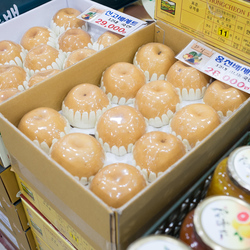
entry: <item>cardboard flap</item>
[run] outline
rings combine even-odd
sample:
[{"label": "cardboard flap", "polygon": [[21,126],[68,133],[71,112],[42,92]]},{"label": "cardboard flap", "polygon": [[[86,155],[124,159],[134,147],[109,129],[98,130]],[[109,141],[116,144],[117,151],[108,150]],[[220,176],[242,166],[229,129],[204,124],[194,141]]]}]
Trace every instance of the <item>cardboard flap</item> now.
[{"label": "cardboard flap", "polygon": [[32,232],[30,228],[29,230],[27,230],[26,234],[27,240],[31,250],[37,249],[37,248]]},{"label": "cardboard flap", "polygon": [[9,197],[11,203],[15,203],[19,198],[17,196],[18,191],[19,193],[19,188],[16,179],[15,174],[12,172],[10,167],[4,170],[1,174],[1,178],[4,185],[7,193]]},{"label": "cardboard flap", "polygon": [[18,216],[23,229],[25,231],[29,228],[26,215],[24,210],[23,205],[21,201],[21,200],[15,205],[15,209]]}]

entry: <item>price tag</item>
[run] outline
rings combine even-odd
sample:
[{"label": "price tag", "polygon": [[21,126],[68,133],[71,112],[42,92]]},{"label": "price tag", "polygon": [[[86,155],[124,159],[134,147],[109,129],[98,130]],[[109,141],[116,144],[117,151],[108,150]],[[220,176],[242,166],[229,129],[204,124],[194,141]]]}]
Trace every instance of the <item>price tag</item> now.
[{"label": "price tag", "polygon": [[249,67],[212,50],[203,44],[199,43],[193,39],[176,57],[179,60],[190,65],[191,66],[214,78],[234,87],[246,92],[250,94],[250,67]]},{"label": "price tag", "polygon": [[146,22],[143,21],[133,17],[126,14],[109,8],[105,6],[100,5],[95,5],[84,11],[80,16],[79,14],[78,18],[90,23],[92,23],[105,29],[116,33],[122,35],[127,36],[143,25],[146,25]]}]

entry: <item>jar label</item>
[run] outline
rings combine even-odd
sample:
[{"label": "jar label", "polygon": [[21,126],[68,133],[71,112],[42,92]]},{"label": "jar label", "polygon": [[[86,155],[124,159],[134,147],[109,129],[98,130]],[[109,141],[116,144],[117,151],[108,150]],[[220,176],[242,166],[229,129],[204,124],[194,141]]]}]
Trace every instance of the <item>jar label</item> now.
[{"label": "jar label", "polygon": [[208,204],[203,208],[200,219],[201,219],[202,230],[204,234],[203,235],[198,232],[198,233],[202,239],[204,238],[208,239],[218,245],[225,248],[230,249],[238,249],[238,250],[250,248],[250,209],[241,204],[229,199],[230,200],[216,200]]},{"label": "jar label", "polygon": [[250,148],[248,147],[240,151],[239,152],[235,157],[234,159],[234,163],[233,163],[236,173],[241,179],[241,180],[250,185]]}]

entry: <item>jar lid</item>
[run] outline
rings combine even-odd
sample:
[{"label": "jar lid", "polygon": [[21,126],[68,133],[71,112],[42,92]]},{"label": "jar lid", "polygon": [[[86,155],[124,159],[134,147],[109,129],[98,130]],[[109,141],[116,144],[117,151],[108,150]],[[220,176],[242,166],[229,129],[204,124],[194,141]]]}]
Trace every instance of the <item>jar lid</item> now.
[{"label": "jar lid", "polygon": [[250,250],[250,205],[246,202],[240,199],[234,197],[228,196],[212,196],[205,199],[199,203],[195,210],[194,215],[194,225],[195,231],[198,236],[202,242],[212,249],[225,250],[236,250]]},{"label": "jar lid", "polygon": [[171,250],[190,250],[191,248],[181,241],[180,240],[170,236],[160,235],[153,235],[145,237],[144,237],[137,240],[130,245],[129,246],[127,249],[128,250],[150,250],[155,249],[164,250],[168,249]]},{"label": "jar lid", "polygon": [[238,185],[248,192],[250,192],[250,146],[243,146],[236,149],[230,153],[228,160],[228,168],[227,166],[228,173],[231,179]]}]

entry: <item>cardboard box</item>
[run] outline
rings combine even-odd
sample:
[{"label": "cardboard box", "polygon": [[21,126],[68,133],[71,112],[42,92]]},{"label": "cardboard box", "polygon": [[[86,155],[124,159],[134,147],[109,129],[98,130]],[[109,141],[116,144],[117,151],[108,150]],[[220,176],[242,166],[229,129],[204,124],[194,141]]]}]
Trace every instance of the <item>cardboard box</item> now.
[{"label": "cardboard box", "polygon": [[16,179],[15,174],[11,169],[10,167],[4,169],[1,165],[0,168],[0,219],[8,225],[10,229],[15,228],[19,231],[25,231],[29,228],[26,216],[24,212],[22,204],[18,194],[20,190]]},{"label": "cardboard box", "polygon": [[[32,236],[29,232],[29,227],[27,219],[22,203],[20,199],[13,204],[11,202],[4,186],[0,180],[0,221],[3,226],[0,229],[10,240],[14,245],[20,249],[30,249],[28,248],[34,249],[34,240]],[[14,174],[11,170],[10,173]],[[16,183],[16,177],[15,181]]]},{"label": "cardboard box", "polygon": [[54,250],[50,248],[38,235],[34,235],[34,239],[38,249],[41,250]]},{"label": "cardboard box", "polygon": [[27,217],[34,236],[39,235],[40,238],[52,249],[59,249],[72,250],[76,249],[47,219],[23,196],[21,195],[22,200]]},{"label": "cardboard box", "polygon": [[19,231],[25,231],[29,228],[27,218],[25,213],[23,207],[21,200],[20,200],[14,204],[10,204],[6,203],[6,201],[1,199],[0,214],[1,215],[0,218],[1,219],[4,214],[8,219],[11,226],[11,228],[15,228]]},{"label": "cardboard box", "polygon": [[[129,243],[133,241],[145,232],[155,220],[160,217],[173,202],[195,181],[208,169],[212,166],[221,155],[248,129],[250,118],[248,114],[250,103],[249,99],[224,122],[217,128],[194,149],[176,163],[154,183],[150,185],[119,209],[112,209],[95,196],[85,187],[75,180],[61,167],[53,161],[16,128],[23,114],[33,109],[42,106],[48,106],[60,111],[62,101],[70,89],[78,83],[87,82],[98,85],[103,71],[110,65],[119,61],[132,62],[135,53],[142,44],[154,41],[161,42],[171,47],[177,54],[194,38],[158,20],[156,24],[152,24],[123,39],[116,44],[96,54],[56,76],[0,105],[0,124],[4,142],[10,154],[17,160],[18,164],[13,163],[14,170],[23,180],[29,183],[33,190],[55,210],[69,224],[73,226],[90,245],[97,249],[125,249]],[[60,81],[60,88],[57,87]]]},{"label": "cardboard box", "polygon": [[32,204],[43,216],[47,218],[54,227],[61,233],[78,249],[93,249],[91,245],[86,242],[86,240],[77,232],[76,228],[73,227],[69,224],[51,207],[47,201],[41,198],[31,186],[17,175],[16,175],[19,186],[22,193],[22,196]]},{"label": "cardboard box", "polygon": [[0,231],[0,242],[5,248],[6,249],[16,250],[17,249],[10,240],[9,238],[5,236],[5,234]]},{"label": "cardboard box", "polygon": [[20,190],[16,179],[15,174],[12,170],[11,172],[11,167],[5,168],[4,167],[0,165],[0,184],[2,188],[1,190],[0,188],[0,195],[5,197],[6,201],[13,204],[20,199],[17,195]]},{"label": "cardboard box", "polygon": [[[249,127],[250,118],[248,114],[250,104],[248,100],[194,149],[176,163],[153,183],[143,190],[126,204],[118,209],[112,209],[94,195],[85,187],[78,182],[59,165],[37,147],[16,128],[23,114],[35,108],[43,106],[51,107],[59,111],[63,100],[70,89],[79,83],[86,82],[99,85],[102,72],[113,63],[121,61],[132,62],[135,53],[140,46],[149,42],[161,42],[170,46],[177,54],[194,38],[160,21],[154,23],[121,40],[117,43],[66,70],[0,105],[0,126],[5,145],[13,158],[12,166],[15,171],[31,188],[51,208],[58,214],[91,246],[96,249],[124,249],[133,241],[145,232],[155,220],[161,216],[171,204],[181,196],[191,184],[206,172],[216,161]],[[230,58],[243,63],[242,61],[216,49],[216,50]]]},{"label": "cardboard box", "polygon": [[21,250],[25,250],[29,249],[34,250],[36,249],[36,246],[31,230],[29,229],[25,231],[20,231],[14,227],[10,228],[10,226],[8,225],[6,225],[6,219],[4,223],[1,219],[0,222],[0,230],[4,235],[12,243],[14,247]]},{"label": "cardboard box", "polygon": [[14,248],[18,249],[19,245],[18,247],[18,243],[14,235],[13,237],[13,234],[11,233],[10,232],[7,228],[8,228],[10,227],[6,226],[6,224],[1,221],[0,222],[0,232],[7,241],[10,242],[11,246]]},{"label": "cardboard box", "polygon": [[[86,11],[91,7],[95,7],[100,9],[100,10],[105,12],[101,13],[110,18],[111,19],[122,26],[128,22],[127,26],[125,28],[125,34],[119,29],[120,33],[117,30],[118,27],[115,25],[108,25],[111,21],[107,21],[107,25],[100,23],[99,17],[102,16],[96,15],[88,20],[83,19],[87,22],[87,31],[95,42],[101,34],[108,30],[119,33],[119,34],[126,36],[138,28],[138,29],[146,25],[146,22],[135,18],[126,14],[110,8],[100,4],[94,1],[88,0],[53,0],[18,16],[1,25],[1,29],[5,31],[0,33],[0,40],[10,40],[14,42],[19,43],[27,30],[32,27],[36,26],[51,27],[51,21],[58,10],[69,7],[74,8],[78,10],[82,13]],[[122,21],[116,20],[116,19],[121,17]],[[108,12],[107,16],[104,14]],[[21,21],[22,25],[19,25]]]},{"label": "cardboard box", "polygon": [[[28,223],[27,219],[22,203],[20,199],[13,204],[12,203],[13,199],[10,199],[11,196],[4,185],[4,182],[0,181],[0,229],[9,240],[19,249],[36,249],[33,237],[30,232]],[[17,183],[14,173],[8,167],[4,172],[9,174],[3,176],[11,176],[10,180],[15,180],[15,182],[8,182],[11,187],[11,184],[13,188]],[[17,191],[18,186],[15,189]],[[6,178],[3,179],[6,181]],[[12,192],[14,189],[11,189]]]},{"label": "cardboard box", "polygon": [[189,0],[184,1],[180,0],[167,1],[163,0],[156,0],[155,11],[155,19],[166,22],[173,26],[178,28],[195,37],[209,44],[225,51],[249,63],[250,61],[250,20],[249,22],[250,14],[250,2],[239,0],[225,0],[221,1],[215,0],[204,1],[200,0],[193,1]]}]

